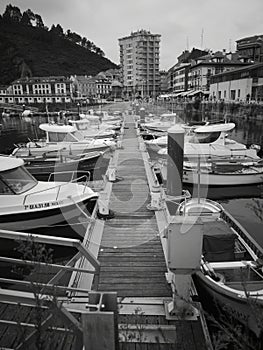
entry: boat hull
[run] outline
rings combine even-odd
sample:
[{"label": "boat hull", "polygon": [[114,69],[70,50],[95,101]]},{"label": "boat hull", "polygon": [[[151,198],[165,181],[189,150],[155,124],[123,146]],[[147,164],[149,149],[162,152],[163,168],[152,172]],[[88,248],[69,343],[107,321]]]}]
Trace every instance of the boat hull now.
[{"label": "boat hull", "polygon": [[[196,272],[193,277],[199,296],[201,296],[201,300],[207,307],[211,308],[211,300],[213,304],[213,311],[226,313],[224,314],[232,316],[228,318],[230,323],[232,318],[239,323],[240,323],[249,328],[254,334],[258,336],[260,331],[257,325],[259,321],[255,318],[255,314],[252,308],[256,306],[245,298],[240,298],[240,290],[230,290],[226,288],[223,282],[217,282],[208,277],[201,272]],[[261,299],[257,299],[257,303],[256,305],[257,309],[261,307],[263,312],[263,305]]]},{"label": "boat hull", "polygon": [[263,172],[249,174],[249,173],[216,174],[210,173],[201,173],[199,177],[197,172],[185,170],[183,172],[183,182],[187,184],[198,184],[198,182],[200,177],[200,185],[219,186],[235,186],[246,185],[259,184],[263,182]]},{"label": "boat hull", "polygon": [[[26,210],[22,212],[0,215],[0,228],[6,230],[40,233],[48,235],[57,235],[65,237],[71,237],[80,238],[83,234],[83,228],[87,222],[87,218],[75,204],[70,204],[63,207],[56,206],[48,208],[44,210],[40,208],[39,210]],[[93,196],[78,202],[77,204],[88,216],[92,213],[96,204],[97,196]],[[61,235],[59,228],[70,225],[72,228],[69,233],[67,230],[62,230]],[[65,236],[65,232],[70,235]]]}]

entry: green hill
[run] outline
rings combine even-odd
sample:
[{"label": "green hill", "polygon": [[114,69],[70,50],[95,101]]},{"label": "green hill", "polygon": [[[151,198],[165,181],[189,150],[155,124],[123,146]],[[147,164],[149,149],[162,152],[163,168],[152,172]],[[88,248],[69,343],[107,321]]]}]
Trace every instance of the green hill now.
[{"label": "green hill", "polygon": [[[30,21],[24,21],[22,16],[18,21],[16,17],[12,17],[6,11],[0,18],[0,84],[5,85],[21,77],[28,76],[38,76],[61,75],[68,76],[72,74],[81,75],[94,75],[102,71],[113,68],[117,68],[116,64],[105,58],[102,50],[85,38],[81,38],[78,34],[68,31],[64,34],[62,28],[58,25],[49,30],[43,24],[41,17],[37,15],[41,20],[40,25],[36,26],[32,25]],[[14,8],[21,14],[19,9],[8,5],[12,7],[12,16],[14,12]]]}]

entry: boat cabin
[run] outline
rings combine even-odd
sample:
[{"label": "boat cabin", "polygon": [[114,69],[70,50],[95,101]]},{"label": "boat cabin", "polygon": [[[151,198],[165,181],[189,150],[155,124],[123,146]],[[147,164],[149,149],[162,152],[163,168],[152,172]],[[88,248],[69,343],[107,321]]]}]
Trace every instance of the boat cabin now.
[{"label": "boat cabin", "polygon": [[47,143],[68,142],[75,142],[84,141],[85,139],[84,137],[74,126],[70,125],[66,125],[46,124],[42,124],[38,127],[42,130],[46,132],[46,141]]},{"label": "boat cabin", "polygon": [[212,143],[218,140],[221,140],[224,144],[225,142],[225,138],[227,137],[227,133],[226,132],[231,130],[235,128],[235,124],[233,123],[223,123],[221,124],[217,124],[207,125],[195,128],[192,132],[191,135],[187,141],[190,143],[197,144],[205,144]]},{"label": "boat cabin", "polygon": [[18,195],[30,190],[37,185],[37,181],[24,167],[24,162],[22,159],[2,156],[0,156],[0,195],[11,194]]}]

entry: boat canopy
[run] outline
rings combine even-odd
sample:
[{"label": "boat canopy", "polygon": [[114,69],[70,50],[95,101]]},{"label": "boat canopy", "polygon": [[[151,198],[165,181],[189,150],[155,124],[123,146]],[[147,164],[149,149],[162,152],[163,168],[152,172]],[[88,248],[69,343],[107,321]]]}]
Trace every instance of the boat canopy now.
[{"label": "boat canopy", "polygon": [[1,172],[17,168],[23,165],[24,165],[24,163],[23,159],[11,157],[5,156],[0,156],[0,172]]},{"label": "boat canopy", "polygon": [[196,128],[194,131],[196,133],[205,133],[220,132],[224,132],[229,131],[235,128],[235,123],[220,123],[218,124],[210,124]]},{"label": "boat canopy", "polygon": [[53,124],[43,123],[45,124],[40,124],[39,127],[42,130],[48,132],[65,133],[71,133],[77,131],[77,130],[74,126],[68,125],[63,125]]}]

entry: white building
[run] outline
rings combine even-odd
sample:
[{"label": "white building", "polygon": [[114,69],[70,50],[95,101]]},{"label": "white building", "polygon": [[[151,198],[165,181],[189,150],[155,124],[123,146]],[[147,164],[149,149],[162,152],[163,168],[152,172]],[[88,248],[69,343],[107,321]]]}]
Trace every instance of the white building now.
[{"label": "white building", "polygon": [[21,78],[16,80],[10,84],[5,91],[0,92],[0,103],[21,104],[30,104],[53,103],[67,103],[71,102],[72,92],[72,85],[70,79],[63,76],[58,76],[52,77],[39,77]]},{"label": "white building", "polygon": [[200,90],[205,92],[209,92],[210,88],[210,80],[213,75],[236,69],[243,66],[248,64],[247,62],[245,63],[236,57],[231,54],[227,54],[223,51],[222,53],[218,51],[198,58],[194,60],[192,60],[191,65],[189,72],[188,83],[188,88],[194,90]]},{"label": "white building", "polygon": [[226,101],[258,101],[263,101],[263,63],[258,63],[241,68],[219,74],[211,77],[210,92],[210,97],[217,99],[223,99]]},{"label": "white building", "polygon": [[147,96],[151,96],[155,97],[158,93],[160,89],[159,58],[159,54],[160,34],[152,34],[148,31],[144,30],[140,30],[136,32],[132,32],[130,36],[124,37],[119,39],[121,72],[122,82],[125,93],[130,96],[135,96],[135,95],[143,97]]}]

